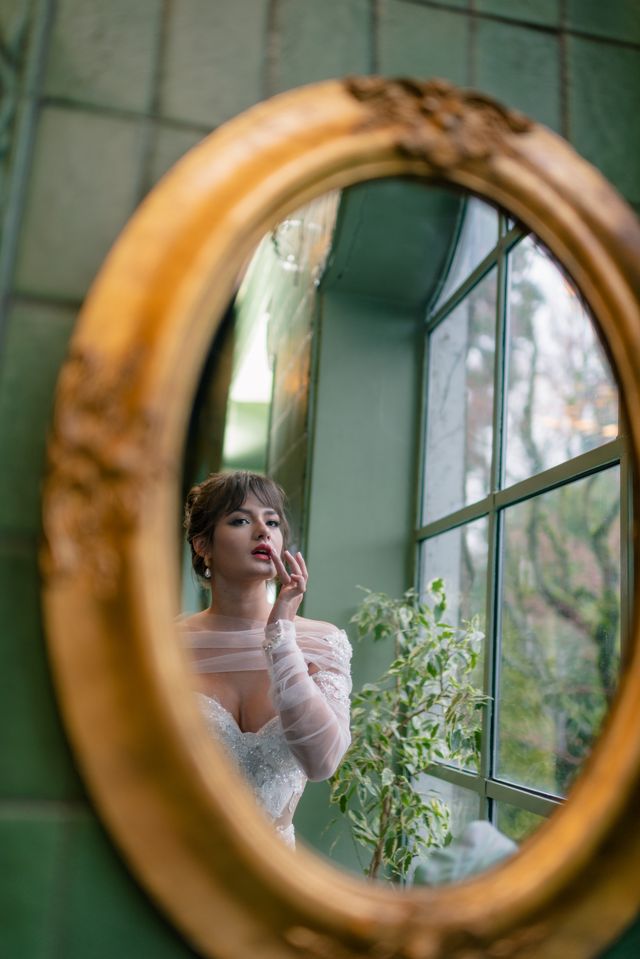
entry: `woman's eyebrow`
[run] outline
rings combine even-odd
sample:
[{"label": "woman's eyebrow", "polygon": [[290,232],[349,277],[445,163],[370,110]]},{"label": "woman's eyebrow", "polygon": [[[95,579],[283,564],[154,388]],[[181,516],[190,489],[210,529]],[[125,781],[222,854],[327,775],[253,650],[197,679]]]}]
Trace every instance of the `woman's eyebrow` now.
[{"label": "woman's eyebrow", "polygon": [[[239,512],[244,513],[248,515],[252,515],[253,511],[242,507],[238,507],[238,508],[232,511],[232,513]],[[271,514],[278,515],[277,511],[271,508],[263,508],[262,512]]]}]

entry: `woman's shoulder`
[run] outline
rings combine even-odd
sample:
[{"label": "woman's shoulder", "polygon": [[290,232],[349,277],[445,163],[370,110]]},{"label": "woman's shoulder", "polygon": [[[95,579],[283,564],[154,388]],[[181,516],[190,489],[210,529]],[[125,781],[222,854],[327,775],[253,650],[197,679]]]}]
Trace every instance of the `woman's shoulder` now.
[{"label": "woman's shoulder", "polygon": [[311,640],[315,640],[331,648],[339,657],[347,660],[351,659],[351,645],[345,631],[332,623],[300,617],[296,617],[295,623],[299,639],[304,644],[305,637]]},{"label": "woman's shoulder", "polygon": [[296,627],[303,630],[308,630],[316,634],[321,634],[330,635],[338,633],[344,633],[344,630],[340,630],[336,625],[328,622],[296,616],[295,621]]},{"label": "woman's shoulder", "polygon": [[202,612],[191,614],[187,613],[178,615],[175,620],[176,624],[181,628],[187,630],[202,630],[207,628],[207,622],[206,615]]}]

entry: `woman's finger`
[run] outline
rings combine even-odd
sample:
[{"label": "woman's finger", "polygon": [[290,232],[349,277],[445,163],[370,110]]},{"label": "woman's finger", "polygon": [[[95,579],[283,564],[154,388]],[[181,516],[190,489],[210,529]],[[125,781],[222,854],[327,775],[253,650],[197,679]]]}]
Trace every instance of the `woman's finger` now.
[{"label": "woman's finger", "polygon": [[308,571],[303,557],[301,552],[298,552],[296,557],[299,565],[306,579],[308,579]]},{"label": "woman's finger", "polygon": [[276,568],[276,572],[281,582],[286,586],[290,581],[290,576],[281,558],[275,550],[271,550],[271,558]]},{"label": "woman's finger", "polygon": [[303,575],[303,572],[298,563],[295,557],[287,550],[285,550],[285,555],[291,569],[291,573]]},{"label": "woman's finger", "polygon": [[302,568],[295,557],[286,550],[286,555],[288,559],[288,562],[291,568],[291,575],[299,579],[302,590],[306,589],[306,580],[307,578]]}]

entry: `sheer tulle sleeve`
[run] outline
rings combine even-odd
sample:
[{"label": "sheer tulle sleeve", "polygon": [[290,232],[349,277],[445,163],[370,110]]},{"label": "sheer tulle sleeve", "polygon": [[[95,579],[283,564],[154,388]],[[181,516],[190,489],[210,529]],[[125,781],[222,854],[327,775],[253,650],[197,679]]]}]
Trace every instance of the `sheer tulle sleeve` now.
[{"label": "sheer tulle sleeve", "polygon": [[[322,780],[332,776],[350,743],[349,716],[349,694],[351,690],[350,668],[351,648],[345,633],[337,630],[315,637],[303,635],[297,644],[295,623],[279,619],[266,627],[264,648],[271,680],[271,698],[280,716],[285,738],[289,748],[310,780]],[[309,675],[308,663],[314,671]]]}]

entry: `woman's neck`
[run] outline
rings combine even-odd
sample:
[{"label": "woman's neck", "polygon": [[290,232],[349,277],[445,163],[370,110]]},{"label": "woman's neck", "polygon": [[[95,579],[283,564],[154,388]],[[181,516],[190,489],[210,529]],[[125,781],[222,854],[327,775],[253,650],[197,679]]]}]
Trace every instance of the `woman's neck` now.
[{"label": "woman's neck", "polygon": [[268,598],[264,580],[250,585],[224,582],[217,579],[212,585],[212,597],[208,612],[212,614],[243,619],[258,622],[266,622],[270,614],[272,605]]}]

